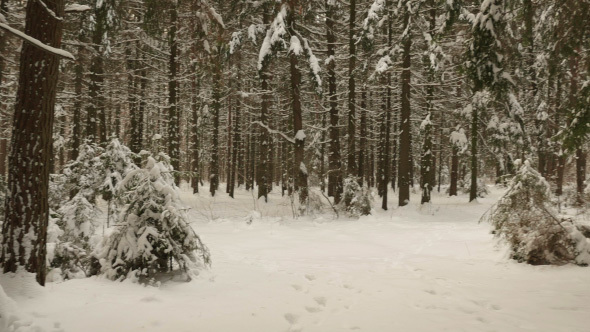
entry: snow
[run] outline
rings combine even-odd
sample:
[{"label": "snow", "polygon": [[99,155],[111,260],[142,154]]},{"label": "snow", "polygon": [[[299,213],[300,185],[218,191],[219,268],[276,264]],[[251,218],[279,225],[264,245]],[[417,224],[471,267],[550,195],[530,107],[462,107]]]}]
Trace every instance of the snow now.
[{"label": "snow", "polygon": [[297,36],[291,36],[290,43],[289,52],[291,52],[296,55],[301,55],[303,52],[301,44]]},{"label": "snow", "polygon": [[76,4],[71,4],[67,6],[66,5],[65,11],[66,13],[73,12],[82,12],[91,10],[92,8],[86,5]]},{"label": "snow", "polygon": [[295,140],[301,141],[305,140],[306,136],[305,132],[303,131],[305,130],[298,130],[295,136]]},{"label": "snow", "polygon": [[40,41],[21,32],[17,30],[12,28],[4,23],[0,23],[0,28],[4,29],[8,31],[26,41],[48,52],[68,59],[75,60],[75,57],[70,53],[64,50],[53,47],[45,44]]},{"label": "snow", "polygon": [[[192,194],[186,184],[180,196],[191,209],[188,214],[194,228],[212,252],[213,266],[190,283],[178,282],[163,283],[160,287],[142,286],[131,281],[115,282],[101,278],[80,279],[48,284],[44,291],[22,291],[2,277],[0,283],[11,297],[15,299],[21,311],[47,330],[57,325],[66,332],[139,331],[354,331],[587,331],[590,323],[590,293],[588,268],[573,266],[532,266],[508,260],[505,247],[496,245],[488,224],[477,222],[479,218],[503,193],[500,189],[492,188],[490,196],[479,199],[479,204],[468,204],[466,196],[450,198],[433,193],[433,204],[425,208],[419,206],[419,194],[414,195],[409,206],[388,211],[374,210],[373,215],[357,219],[334,219],[329,207],[315,217],[292,219],[290,201],[276,192],[269,194],[269,203],[253,200],[253,193],[238,189],[234,200],[222,195]],[[398,197],[390,192],[391,207]]]},{"label": "snow", "polygon": [[450,137],[450,141],[453,145],[457,147],[462,148],[466,147],[468,142],[463,128],[459,128],[451,133]]}]

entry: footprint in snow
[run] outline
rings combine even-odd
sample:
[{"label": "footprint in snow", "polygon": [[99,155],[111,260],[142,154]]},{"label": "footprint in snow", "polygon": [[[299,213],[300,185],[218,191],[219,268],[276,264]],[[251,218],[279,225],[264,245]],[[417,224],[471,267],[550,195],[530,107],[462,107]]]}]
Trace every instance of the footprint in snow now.
[{"label": "footprint in snow", "polygon": [[160,300],[154,296],[147,296],[142,298],[139,300],[142,302],[160,302]]},{"label": "footprint in snow", "polygon": [[317,313],[321,311],[322,310],[318,307],[305,306],[306,311],[310,313]]},{"label": "footprint in snow", "polygon": [[291,325],[296,324],[299,319],[299,315],[297,315],[292,313],[288,313],[284,315],[284,317]]},{"label": "footprint in snow", "polygon": [[306,274],[305,277],[307,280],[312,281],[316,280],[316,277],[315,276],[310,274]]},{"label": "footprint in snow", "polygon": [[320,305],[325,307],[327,302],[327,299],[324,297],[314,297],[314,301]]},{"label": "footprint in snow", "polygon": [[425,291],[425,292],[432,295],[436,295],[438,293],[434,290],[432,289],[423,290]]},{"label": "footprint in snow", "polygon": [[297,291],[302,291],[302,289],[303,289],[301,285],[296,284],[292,284],[294,285],[290,285]]}]

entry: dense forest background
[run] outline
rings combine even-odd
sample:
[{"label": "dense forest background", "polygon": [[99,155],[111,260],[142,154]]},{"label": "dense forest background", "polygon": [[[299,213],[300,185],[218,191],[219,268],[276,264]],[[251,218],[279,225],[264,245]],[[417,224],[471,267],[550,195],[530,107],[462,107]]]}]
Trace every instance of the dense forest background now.
[{"label": "dense forest background", "polygon": [[[551,184],[557,195],[563,194],[564,184],[575,183],[574,199],[581,202],[584,193],[590,90],[588,0],[489,0],[481,1],[437,0],[214,1],[98,0],[64,4],[62,48],[75,55],[76,61],[60,61],[55,110],[51,172],[56,173],[79,155],[80,146],[87,143],[105,144],[111,137],[118,137],[136,153],[146,150],[167,152],[178,180],[190,181],[195,192],[205,189],[213,195],[232,194],[235,187],[256,188],[259,198],[276,189],[306,201],[309,186],[320,186],[338,204],[347,178],[377,189],[387,210],[387,188],[392,187],[399,196],[399,205],[408,204],[410,188],[422,189],[422,202],[430,202],[430,192],[448,186],[450,196],[461,190],[469,191],[471,201],[483,190],[483,180],[501,182],[513,172],[515,159],[528,159]],[[0,34],[0,176],[6,175],[22,40],[7,33]],[[0,9],[5,24],[22,31],[25,1],[1,1]]]}]

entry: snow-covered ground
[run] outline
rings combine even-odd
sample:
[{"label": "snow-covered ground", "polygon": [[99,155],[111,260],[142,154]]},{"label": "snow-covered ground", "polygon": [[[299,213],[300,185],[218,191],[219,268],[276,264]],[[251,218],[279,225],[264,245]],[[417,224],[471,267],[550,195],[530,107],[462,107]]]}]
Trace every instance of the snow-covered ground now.
[{"label": "snow-covered ground", "polygon": [[[95,278],[49,283],[45,289],[22,290],[3,276],[4,291],[14,298],[23,312],[50,331],[61,330],[69,332],[184,331],[376,331],[590,331],[590,269],[574,266],[531,266],[508,260],[503,247],[497,245],[487,224],[478,224],[479,217],[502,193],[494,189],[488,198],[469,204],[464,196],[452,198],[436,195],[432,206],[420,209],[418,195],[408,207],[374,211],[374,215],[356,220],[343,217],[335,220],[329,210],[316,216],[293,220],[289,200],[273,194],[269,203],[256,202],[250,193],[239,191],[234,201],[222,193],[212,200],[206,192],[194,197],[185,189],[182,200],[193,209],[189,213],[195,229],[211,250],[213,266],[191,282],[167,282],[158,287]],[[391,194],[393,207],[396,196]]]}]

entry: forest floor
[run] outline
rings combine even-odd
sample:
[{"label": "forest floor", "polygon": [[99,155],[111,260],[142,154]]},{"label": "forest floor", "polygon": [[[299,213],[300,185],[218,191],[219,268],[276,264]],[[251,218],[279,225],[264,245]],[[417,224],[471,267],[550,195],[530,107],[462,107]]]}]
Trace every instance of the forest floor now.
[{"label": "forest floor", "polygon": [[[342,331],[552,331],[590,331],[590,268],[571,266],[532,266],[511,261],[506,256],[506,248],[498,243],[490,233],[490,225],[478,222],[479,218],[501,195],[501,189],[492,189],[490,196],[468,204],[465,196],[450,198],[435,193],[433,206],[420,208],[417,194],[409,206],[385,211],[376,208],[373,215],[356,219],[342,217],[336,220],[329,209],[313,217],[293,219],[289,200],[273,193],[268,203],[255,203],[251,193],[239,190],[234,201],[223,192],[211,199],[206,191],[194,196],[185,188],[181,198],[191,208],[189,215],[197,232],[211,250],[213,266],[191,282],[168,282],[156,287],[127,282],[115,282],[96,277],[48,284],[43,290],[11,287],[3,280],[4,289],[35,322],[51,331],[60,330],[68,332],[191,331],[221,332],[226,331],[314,331],[319,332]],[[390,206],[395,206],[396,196],[392,192]]]}]

